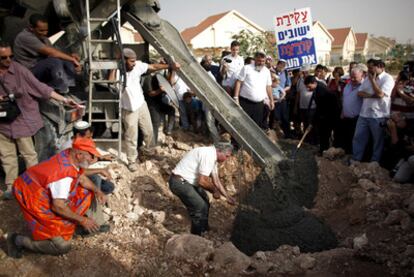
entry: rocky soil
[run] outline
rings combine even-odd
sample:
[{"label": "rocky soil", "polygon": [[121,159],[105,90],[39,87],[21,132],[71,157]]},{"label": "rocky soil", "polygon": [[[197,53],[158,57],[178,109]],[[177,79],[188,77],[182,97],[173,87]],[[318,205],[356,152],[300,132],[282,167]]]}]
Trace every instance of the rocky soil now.
[{"label": "rocky soil", "polygon": [[[414,273],[414,236],[412,219],[414,215],[414,186],[410,184],[396,184],[391,181],[387,172],[374,163],[366,163],[347,165],[347,158],[340,149],[330,149],[321,157],[316,157],[318,172],[319,188],[312,208],[306,210],[321,219],[332,228],[339,242],[338,248],[316,253],[303,253],[297,246],[282,245],[272,251],[259,251],[250,256],[243,254],[229,241],[238,209],[248,209],[242,203],[260,170],[248,154],[240,151],[221,166],[220,173],[222,181],[238,201],[239,205],[231,206],[224,199],[216,200],[211,199],[210,222],[211,230],[202,237],[189,235],[189,221],[184,206],[168,189],[167,181],[170,173],[183,154],[193,147],[204,145],[209,142],[196,135],[179,132],[172,137],[162,137],[162,144],[140,164],[140,170],[131,174],[121,162],[111,164],[111,172],[116,184],[116,189],[104,210],[105,216],[111,225],[111,232],[90,237],[74,237],[73,250],[68,254],[57,257],[41,255],[25,252],[24,257],[18,260],[8,258],[5,254],[5,240],[0,239],[0,276],[103,276],[206,276],[408,276]],[[0,235],[10,231],[25,232],[22,216],[15,201],[2,201],[0,205]],[[305,146],[303,150],[312,155],[312,148]]]}]

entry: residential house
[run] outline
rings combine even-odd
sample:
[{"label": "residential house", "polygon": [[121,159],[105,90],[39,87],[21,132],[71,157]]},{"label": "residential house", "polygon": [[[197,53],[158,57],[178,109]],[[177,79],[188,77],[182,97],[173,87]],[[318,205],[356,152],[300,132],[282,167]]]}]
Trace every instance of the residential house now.
[{"label": "residential house", "polygon": [[389,39],[391,38],[382,37],[378,37],[370,36],[368,39],[368,48],[366,57],[367,59],[375,57],[386,58],[389,53],[396,43],[395,40]]},{"label": "residential house", "polygon": [[355,34],[351,27],[345,27],[347,28],[328,29],[329,33],[333,36],[334,40],[332,45],[331,58],[331,65],[340,64],[346,64],[354,60],[355,48],[357,41]]},{"label": "residential house", "polygon": [[181,32],[181,35],[188,46],[192,49],[195,56],[202,56],[204,52],[210,53],[217,49],[219,53],[230,46],[232,40],[232,36],[237,34],[242,30],[246,30],[250,31],[254,34],[263,34],[265,30],[235,10],[231,10],[226,12],[210,16],[205,19],[197,25],[186,29]]},{"label": "residential house", "polygon": [[318,63],[326,65],[330,65],[331,56],[332,42],[333,44],[334,39],[333,37],[320,21],[314,21],[313,24],[313,34],[315,43],[317,59]]},{"label": "residential house", "polygon": [[368,52],[368,33],[355,33],[355,34],[357,41],[356,47],[355,50],[355,55],[354,57],[355,61],[360,62],[365,62]]}]

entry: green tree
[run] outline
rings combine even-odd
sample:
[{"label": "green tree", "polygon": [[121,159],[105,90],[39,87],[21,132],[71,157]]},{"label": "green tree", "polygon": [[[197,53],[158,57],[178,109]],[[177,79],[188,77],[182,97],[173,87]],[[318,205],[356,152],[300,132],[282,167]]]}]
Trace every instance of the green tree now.
[{"label": "green tree", "polygon": [[240,55],[244,57],[253,56],[258,51],[263,51],[267,53],[271,53],[273,52],[269,45],[270,44],[266,33],[262,34],[256,34],[248,30],[242,30],[237,34],[232,36],[232,39],[239,41],[240,45]]}]

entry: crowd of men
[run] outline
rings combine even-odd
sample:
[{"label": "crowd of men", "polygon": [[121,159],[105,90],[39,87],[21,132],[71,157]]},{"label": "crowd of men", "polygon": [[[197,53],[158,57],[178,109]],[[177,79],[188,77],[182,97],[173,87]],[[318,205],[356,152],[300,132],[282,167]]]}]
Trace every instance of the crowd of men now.
[{"label": "crowd of men", "polygon": [[[413,147],[414,95],[414,65],[410,64],[399,73],[396,80],[385,71],[385,63],[379,59],[369,59],[366,64],[350,62],[347,77],[342,67],[336,67],[330,75],[327,66],[317,65],[311,75],[311,65],[302,65],[300,69],[286,70],[286,61],[281,59],[274,63],[272,58],[261,52],[245,59],[239,55],[240,45],[236,40],[230,44],[230,52],[224,52],[218,64],[214,65],[212,55],[205,55],[200,63],[210,77],[223,87],[223,97],[231,97],[262,130],[276,129],[284,138],[299,138],[306,133],[308,142],[319,146],[319,154],[332,146],[343,148],[352,157],[351,162],[370,161],[379,163],[390,170],[395,181],[403,183],[413,181],[414,163]],[[63,254],[70,250],[70,241],[76,230],[80,233],[105,232],[110,228],[102,218],[100,203],[104,203],[114,187],[107,169],[88,169],[90,165],[100,159],[109,160],[98,152],[92,139],[93,130],[87,122],[75,123],[74,136],[55,155],[39,164],[32,137],[44,126],[37,102],[53,99],[77,109],[78,103],[63,96],[74,83],[82,68],[78,55],[64,53],[53,47],[47,37],[48,27],[46,19],[36,14],[30,17],[29,26],[16,37],[14,48],[0,41],[0,100],[14,99],[21,112],[15,119],[8,121],[0,118],[0,159],[5,175],[6,190],[0,194],[3,199],[16,198],[31,232],[31,237],[13,233],[8,234],[7,241],[9,256],[19,258],[23,249],[54,255]],[[228,142],[220,142],[219,126],[208,109],[178,75],[180,63],[160,61],[149,63],[138,60],[136,51],[124,47],[122,54],[125,60],[127,82],[121,98],[124,149],[127,155],[128,169],[132,172],[139,170],[139,155],[150,151],[158,141],[160,126],[166,135],[171,135],[176,128],[176,114],[179,114],[179,128],[186,131],[201,132],[206,130],[214,142],[212,146],[196,148],[187,153],[172,172],[169,181],[170,190],[186,205],[191,221],[191,233],[199,235],[208,230],[209,201],[206,190],[216,198],[225,197],[230,204],[235,204],[218,178],[217,163],[225,161],[232,154],[233,146]],[[18,152],[24,159],[26,170],[18,177]],[[119,71],[108,71],[108,80],[119,79]],[[172,88],[177,99],[176,103],[167,92],[166,84]]]}]

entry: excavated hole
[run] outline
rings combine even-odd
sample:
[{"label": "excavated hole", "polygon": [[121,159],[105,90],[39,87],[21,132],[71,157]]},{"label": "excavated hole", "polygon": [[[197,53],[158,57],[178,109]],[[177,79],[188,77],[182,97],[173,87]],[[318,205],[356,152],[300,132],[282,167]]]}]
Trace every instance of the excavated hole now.
[{"label": "excavated hole", "polygon": [[[279,164],[280,173],[271,179],[263,172],[259,175],[254,184],[245,196],[243,203],[236,216],[234,223],[231,240],[239,249],[248,255],[252,255],[255,251],[272,251],[285,244],[299,247],[302,252],[315,252],[335,248],[337,244],[337,239],[329,226],[320,219],[308,212],[304,208],[311,208],[318,189],[318,171],[314,155],[309,148],[305,147],[298,152],[295,162],[288,160],[284,161]],[[293,151],[295,146],[287,143],[280,143],[282,149],[289,154]]]}]

